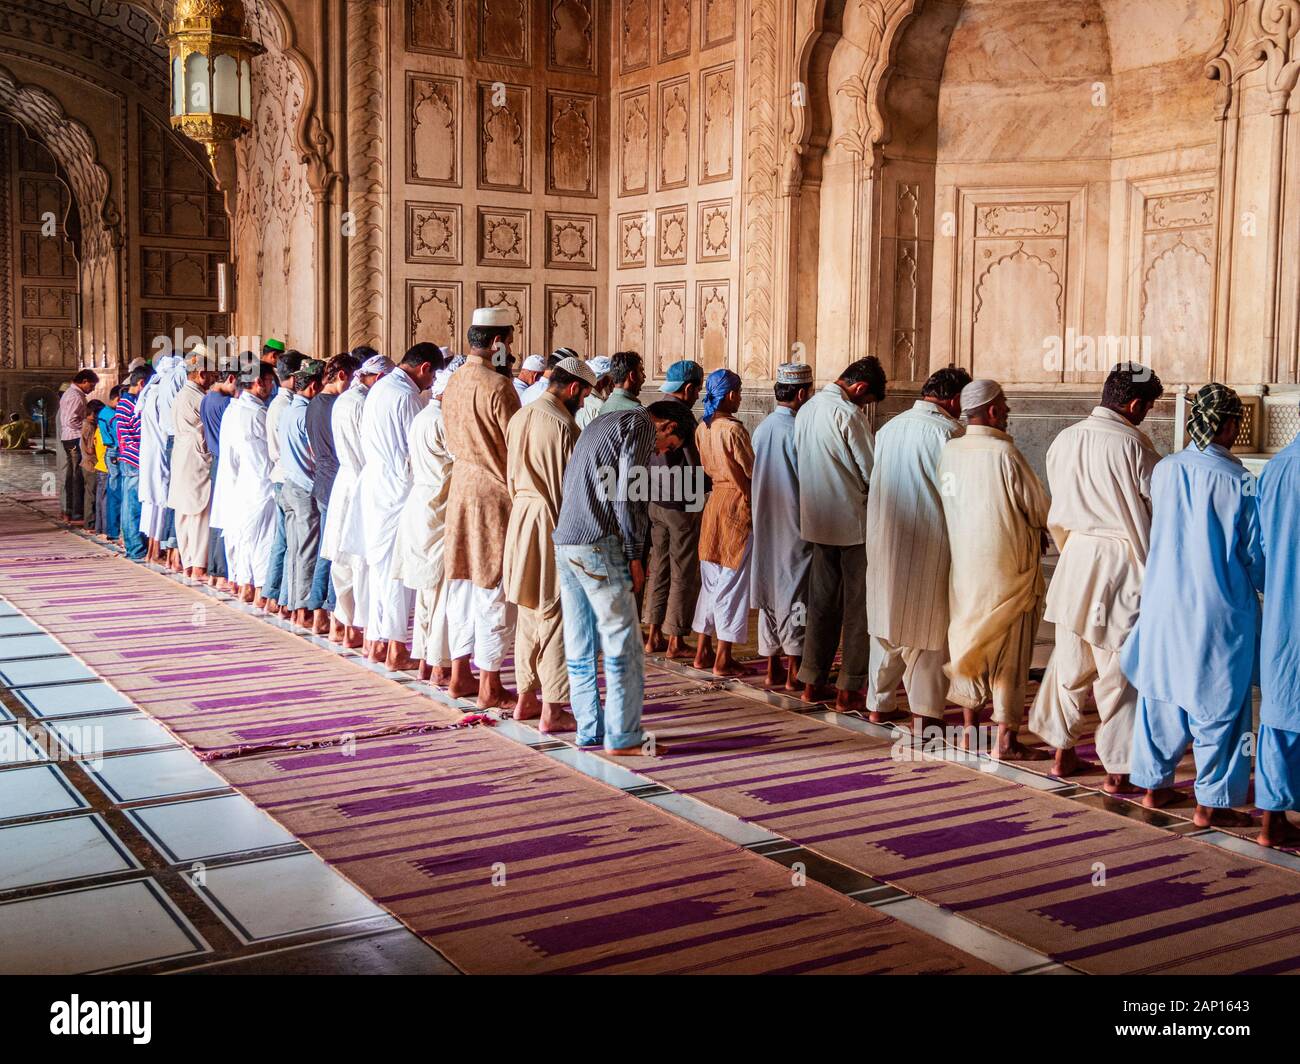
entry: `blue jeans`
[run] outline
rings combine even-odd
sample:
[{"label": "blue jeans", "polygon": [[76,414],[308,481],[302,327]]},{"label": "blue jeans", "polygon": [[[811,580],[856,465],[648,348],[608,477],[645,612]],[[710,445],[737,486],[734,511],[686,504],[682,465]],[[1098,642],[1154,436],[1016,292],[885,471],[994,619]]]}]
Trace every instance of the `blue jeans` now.
[{"label": "blue jeans", "polygon": [[140,476],[138,468],[123,463],[121,467],[121,488],[122,500],[121,517],[123,542],[127,558],[131,560],[139,560],[145,557],[147,546],[146,538],[140,530],[141,508],[139,497],[139,482]]},{"label": "blue jeans", "polygon": [[[207,572],[213,576],[220,578],[228,577],[223,531],[212,527],[209,534],[209,548]],[[219,457],[212,462],[211,482],[212,492],[214,496],[219,461]]]},{"label": "blue jeans", "polygon": [[122,479],[119,463],[115,458],[105,457],[108,470],[104,491],[104,520],[102,532],[111,540],[119,539],[121,531],[121,485]]},{"label": "blue jeans", "polygon": [[319,554],[319,545],[323,538],[327,512],[327,506],[318,503],[319,519],[321,534],[318,540],[317,554],[310,593],[307,605],[308,610],[324,609],[331,613],[335,610],[336,601],[331,574],[331,562]]},{"label": "blue jeans", "polygon": [[263,595],[269,600],[282,604],[284,595],[284,564],[287,545],[286,532],[285,513],[280,501],[281,485],[277,484],[272,487],[276,506],[276,530],[271,550],[265,583],[262,589]]},{"label": "blue jeans", "polygon": [[[620,537],[611,536],[589,545],[555,547],[564,619],[564,639],[572,709],[578,725],[577,745],[589,747],[604,744],[607,749],[621,749],[638,745],[644,740],[641,725],[644,684],[644,655],[638,610]],[[606,687],[603,711],[598,686],[599,654],[603,653]]]},{"label": "blue jeans", "polygon": [[[174,549],[178,546],[175,529],[175,512],[170,508],[164,508],[164,523],[159,540],[160,548],[164,550]],[[170,483],[170,475],[171,461],[174,445],[174,437],[168,436],[166,450],[166,464],[168,471],[168,483]]]}]

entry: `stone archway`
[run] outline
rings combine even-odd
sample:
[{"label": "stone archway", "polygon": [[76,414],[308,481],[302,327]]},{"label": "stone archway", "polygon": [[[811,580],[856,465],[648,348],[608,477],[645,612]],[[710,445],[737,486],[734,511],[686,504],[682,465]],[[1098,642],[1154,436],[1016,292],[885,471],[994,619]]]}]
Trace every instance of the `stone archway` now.
[{"label": "stone archway", "polygon": [[9,69],[0,64],[0,111],[17,121],[29,135],[47,148],[57,163],[76,204],[80,222],[78,269],[79,277],[78,292],[82,365],[105,369],[117,366],[120,354],[119,255],[121,244],[120,216],[110,196],[111,184],[108,170],[99,162],[99,149],[91,132],[83,123],[68,116],[59,100],[43,87],[19,82]]}]

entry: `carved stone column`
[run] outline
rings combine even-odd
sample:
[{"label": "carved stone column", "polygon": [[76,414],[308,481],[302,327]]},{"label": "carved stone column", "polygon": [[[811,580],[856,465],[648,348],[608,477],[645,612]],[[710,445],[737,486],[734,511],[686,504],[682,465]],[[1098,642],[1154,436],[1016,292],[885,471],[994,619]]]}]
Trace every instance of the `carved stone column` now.
[{"label": "carved stone column", "polygon": [[385,314],[390,312],[386,288],[388,268],[385,233],[388,193],[384,140],[387,117],[387,81],[385,67],[388,11],[388,0],[347,0],[347,126],[348,213],[345,232],[348,251],[348,347],[364,344],[382,347]]}]

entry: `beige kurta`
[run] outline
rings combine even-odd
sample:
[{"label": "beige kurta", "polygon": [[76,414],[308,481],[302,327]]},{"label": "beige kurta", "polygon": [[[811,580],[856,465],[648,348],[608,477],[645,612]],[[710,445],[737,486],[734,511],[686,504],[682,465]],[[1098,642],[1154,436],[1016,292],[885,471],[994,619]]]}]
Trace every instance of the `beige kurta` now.
[{"label": "beige kurta", "polygon": [[399,517],[392,577],[415,591],[435,589],[443,583],[444,561],[444,527],[453,461],[446,444],[445,425],[440,402],[433,399],[412,421],[409,432],[412,486]]},{"label": "beige kurta", "polygon": [[574,417],[549,391],[526,407],[510,423],[507,436],[508,448],[507,486],[512,502],[504,548],[504,585],[507,600],[530,609],[544,609],[560,598],[552,535],[561,503],[563,474],[579,433]]},{"label": "beige kurta", "polygon": [[1040,532],[1047,527],[1049,500],[1042,485],[1008,434],[987,426],[968,426],[966,434],[945,444],[939,464],[939,482],[951,554],[949,648],[949,676],[986,686],[992,673],[1028,672],[1036,615],[1045,589],[1040,565],[1041,547]]},{"label": "beige kurta", "polygon": [[442,398],[448,448],[455,457],[446,517],[445,549],[446,579],[471,581],[480,588],[492,588],[502,583],[502,562],[511,507],[507,482],[507,429],[509,421],[520,409],[519,397],[509,377],[498,373],[488,357],[469,355],[466,363],[453,375]]},{"label": "beige kurta", "polygon": [[167,505],[179,515],[198,514],[207,510],[210,502],[212,456],[208,449],[199,407],[205,393],[196,382],[187,380],[175,399],[172,409],[174,421],[174,440]]},{"label": "beige kurta", "polygon": [[705,474],[712,480],[712,489],[701,517],[699,559],[734,570],[741,569],[752,529],[751,498],[754,454],[749,433],[741,423],[733,417],[718,415],[708,424],[701,423],[696,429],[695,442]]}]

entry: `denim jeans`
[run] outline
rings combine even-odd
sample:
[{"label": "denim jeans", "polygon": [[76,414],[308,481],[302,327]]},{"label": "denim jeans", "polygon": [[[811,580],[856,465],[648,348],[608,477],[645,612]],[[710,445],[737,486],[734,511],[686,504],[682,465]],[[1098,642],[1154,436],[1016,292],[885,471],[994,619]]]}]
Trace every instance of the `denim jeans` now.
[{"label": "denim jeans", "polygon": [[[210,528],[209,539],[209,550],[207,572],[214,577],[224,578],[228,576],[224,538],[222,530],[215,528]],[[219,457],[213,460],[211,476],[212,495],[215,495],[215,489]]]},{"label": "denim jeans", "polygon": [[121,467],[122,506],[121,513],[122,533],[126,557],[131,560],[139,560],[145,557],[147,546],[146,538],[140,530],[141,508],[139,497],[139,482],[140,476],[138,468],[123,463]]},{"label": "denim jeans", "polygon": [[[644,740],[641,725],[644,683],[644,655],[638,609],[620,537],[611,536],[589,545],[555,547],[564,619],[564,640],[572,709],[578,725],[578,745],[590,747],[603,743],[607,749],[620,749],[638,745]],[[598,687],[597,672],[600,653],[604,655],[606,688],[603,712]]]},{"label": "denim jeans", "polygon": [[267,599],[280,604],[284,602],[284,586],[285,556],[287,547],[285,511],[281,501],[282,485],[274,484],[273,491],[276,507],[276,528],[269,558],[266,580],[261,592]]},{"label": "denim jeans", "polygon": [[120,464],[115,458],[106,457],[108,472],[106,478],[104,512],[105,517],[103,531],[110,540],[117,540],[121,532],[122,480]]},{"label": "denim jeans", "polygon": [[327,514],[327,506],[318,503],[320,529],[322,534],[318,539],[317,553],[310,594],[306,607],[311,610],[322,609],[332,613],[336,604],[333,582],[331,578],[331,562],[319,554],[319,546],[323,536]]}]

